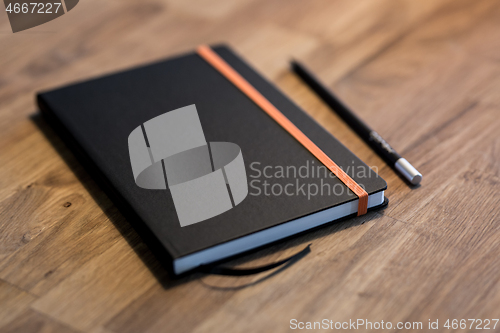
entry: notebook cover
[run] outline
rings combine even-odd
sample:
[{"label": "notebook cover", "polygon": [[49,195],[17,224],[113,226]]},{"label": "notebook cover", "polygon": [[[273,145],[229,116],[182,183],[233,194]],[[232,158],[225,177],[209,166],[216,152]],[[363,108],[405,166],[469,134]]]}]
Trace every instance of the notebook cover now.
[{"label": "notebook cover", "polygon": [[[148,234],[154,247],[166,249],[171,260],[322,210],[357,199],[337,178],[322,178],[323,182],[337,189],[344,187],[345,191],[332,195],[317,195],[309,198],[300,191],[295,195],[256,195],[256,188],[249,186],[249,193],[239,204],[223,213],[194,224],[181,227],[170,190],[152,190],[139,187],[134,178],[128,144],[128,138],[132,131],[149,120],[170,111],[194,104],[207,142],[234,142],[241,150],[248,182],[257,179],[261,181],[257,187],[263,190],[264,175],[256,179],[258,168],[261,172],[266,165],[274,172],[283,167],[320,166],[318,160],[246,96],[197,54],[191,53],[175,58],[38,94],[37,98],[40,109],[79,157],[104,186],[113,192],[117,205],[129,212],[127,216],[137,228]],[[385,190],[387,186],[385,182],[351,152],[225,45],[213,49],[218,54],[298,127],[306,135],[370,194]],[[297,187],[307,188],[309,183],[321,184],[319,178],[273,177],[269,182],[283,187],[298,180]]]}]

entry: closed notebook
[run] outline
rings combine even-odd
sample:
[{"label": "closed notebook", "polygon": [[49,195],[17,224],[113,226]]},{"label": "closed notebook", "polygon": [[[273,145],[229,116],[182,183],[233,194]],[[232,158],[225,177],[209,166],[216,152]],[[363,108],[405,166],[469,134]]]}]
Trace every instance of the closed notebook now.
[{"label": "closed notebook", "polygon": [[[330,172],[306,149],[247,96],[200,56],[194,52],[160,62],[38,94],[39,108],[75,154],[155,252],[176,275],[267,245],[348,216],[356,216],[359,198]],[[368,209],[384,206],[386,182],[258,73],[226,46],[218,46],[213,50],[291,121],[369,194]]]}]

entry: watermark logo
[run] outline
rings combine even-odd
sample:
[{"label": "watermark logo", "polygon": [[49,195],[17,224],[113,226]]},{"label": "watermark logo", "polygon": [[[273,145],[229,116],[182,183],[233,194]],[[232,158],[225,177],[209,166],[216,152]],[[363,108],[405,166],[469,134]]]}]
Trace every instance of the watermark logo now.
[{"label": "watermark logo", "polygon": [[144,189],[163,190],[168,188],[171,193],[180,224],[182,227],[202,221],[226,212],[240,203],[247,197],[248,191],[247,178],[242,153],[240,147],[234,143],[224,142],[211,142],[207,143],[195,105],[190,105],[185,107],[165,113],[147,121],[133,130],[128,137],[128,145],[133,174],[136,185]]},{"label": "watermark logo", "polygon": [[[257,161],[250,163],[249,185],[250,189],[249,195],[254,196],[272,196],[276,197],[283,196],[301,196],[308,200],[311,200],[319,196],[341,196],[346,195],[355,197],[355,194],[350,190],[341,181],[334,181],[338,177],[325,167],[325,165],[315,162],[315,160],[307,160],[302,165],[265,165]],[[357,164],[352,159],[351,164],[340,168],[353,179],[357,179],[360,187],[365,188],[362,180],[367,180],[372,177],[378,177],[378,168],[375,166],[370,168],[375,172],[371,172],[368,166]]]},{"label": "watermark logo", "polygon": [[79,0],[51,0],[53,1],[38,0],[31,2],[25,2],[17,0],[4,0],[5,8],[13,33],[25,30],[51,21],[63,15],[73,9],[78,4]]}]

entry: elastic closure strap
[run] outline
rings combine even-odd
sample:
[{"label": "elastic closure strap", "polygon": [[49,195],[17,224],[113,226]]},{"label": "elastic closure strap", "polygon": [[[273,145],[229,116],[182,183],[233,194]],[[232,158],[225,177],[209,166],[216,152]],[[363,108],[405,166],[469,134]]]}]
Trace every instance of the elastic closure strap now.
[{"label": "elastic closure strap", "polygon": [[202,45],[197,48],[197,53],[245,94],[281,126],[310,152],[333,173],[353,192],[359,197],[358,210],[357,216],[366,214],[368,203],[368,193],[348,175],[331,159],[284,115],[270,102],[247,81],[226,62],[208,46]]}]

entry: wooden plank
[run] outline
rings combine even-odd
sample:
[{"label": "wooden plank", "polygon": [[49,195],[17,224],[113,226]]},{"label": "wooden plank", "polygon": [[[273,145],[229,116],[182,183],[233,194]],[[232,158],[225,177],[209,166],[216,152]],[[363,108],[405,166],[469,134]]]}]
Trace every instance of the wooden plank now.
[{"label": "wooden plank", "polygon": [[274,21],[292,31],[310,34],[321,39],[321,46],[309,54],[307,58],[310,67],[326,81],[331,82],[339,79],[354,69],[362,63],[385,48],[397,42],[409,32],[415,30],[429,16],[447,6],[451,1],[419,1],[417,6],[414,1],[388,1],[384,0],[351,2],[347,0],[333,1],[314,0],[305,2],[298,0],[284,4],[276,1],[263,1],[262,6],[253,8],[257,14],[250,16]]},{"label": "wooden plank", "polygon": [[248,4],[255,0],[234,1],[218,0],[211,1],[209,2],[201,0],[166,0],[167,4],[177,9],[190,15],[194,15],[216,20],[230,16],[237,10],[242,7]]},{"label": "wooden plank", "polygon": [[[119,239],[131,231],[130,226],[120,221],[121,217],[108,199],[83,170],[60,140],[50,129],[45,128],[55,145],[65,157],[68,163],[74,167],[72,172],[40,131],[35,131],[26,139],[17,144],[12,144],[6,156],[13,156],[14,152],[21,156],[0,167],[5,174],[16,172],[22,185],[13,186],[12,194],[0,202],[0,209],[4,217],[0,222],[0,277],[13,284],[38,295],[44,294],[77,268],[91,258],[100,254],[110,247]],[[27,156],[23,154],[31,146],[35,150]],[[120,231],[115,228],[110,218],[119,223]],[[37,163],[29,163],[29,159],[36,159]],[[32,129],[33,124],[27,123]]]},{"label": "wooden plank", "polygon": [[[300,321],[314,321],[328,318],[339,320],[348,318],[360,310],[359,303],[354,302],[375,277],[383,278],[389,264],[408,236],[404,224],[373,213],[371,220],[360,226],[344,230],[315,240],[311,257],[305,259],[292,268],[281,273],[277,278],[279,282],[266,281],[234,296],[215,314],[207,318],[195,331],[202,332],[213,331],[217,327],[222,330],[240,332],[252,330],[259,331],[286,332],[290,329],[290,320],[295,318]],[[366,303],[365,310],[374,308]],[[341,305],[333,307],[333,303]]]},{"label": "wooden plank", "polygon": [[[32,307],[39,312],[45,314],[78,330],[86,331],[100,326],[107,321],[154,285],[158,283],[150,270],[135,252],[148,253],[144,245],[140,244],[133,248],[122,238],[98,257],[86,263],[42,297],[33,303]],[[150,257],[153,265],[158,264]]]},{"label": "wooden plank", "polygon": [[4,281],[0,280],[0,328],[8,323],[18,316],[21,312],[22,314],[36,298],[35,296],[8,283]]},{"label": "wooden plank", "polygon": [[53,319],[36,312],[32,310],[26,310],[15,319],[6,325],[0,328],[3,333],[24,333],[28,332],[33,333],[77,333],[78,331],[74,330],[67,326],[58,322]]}]

